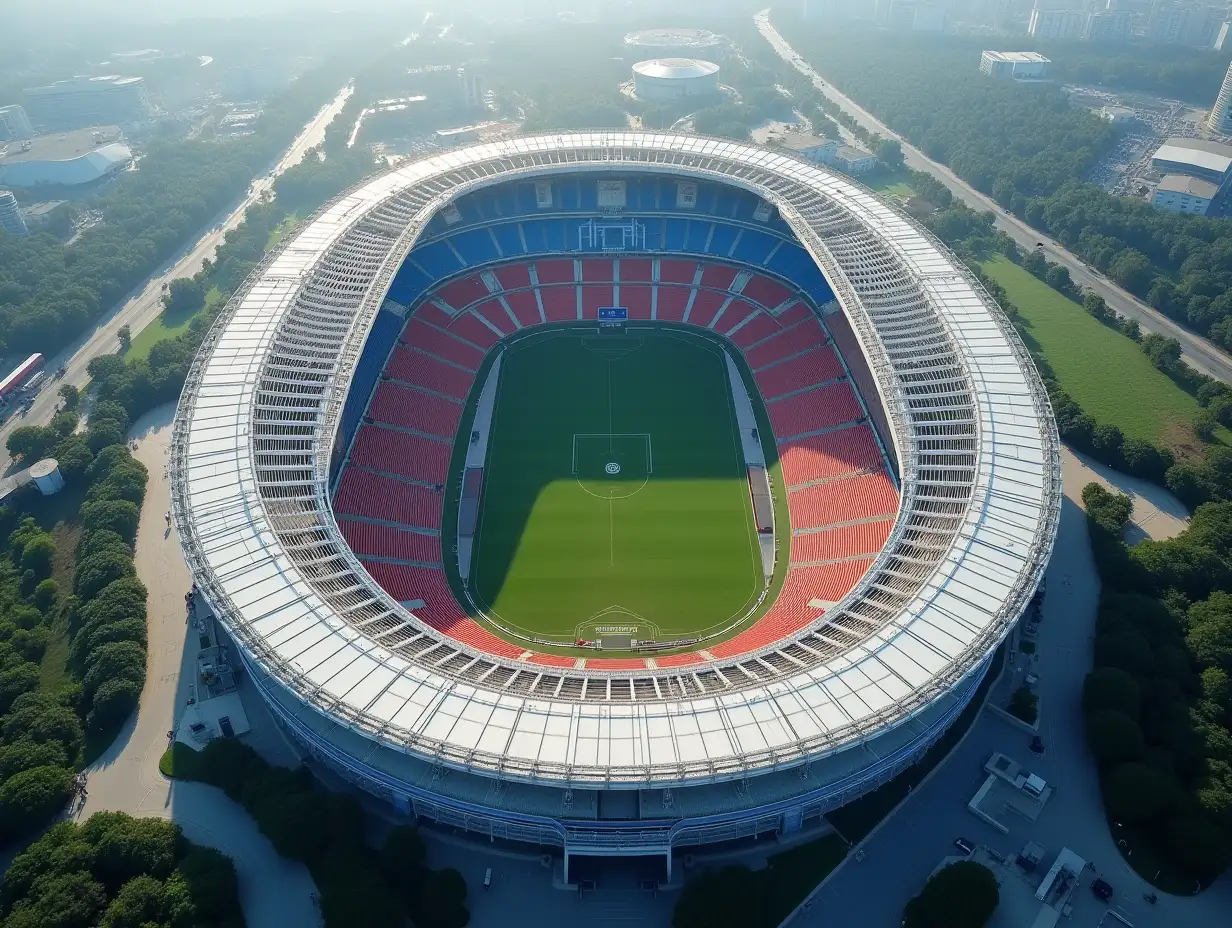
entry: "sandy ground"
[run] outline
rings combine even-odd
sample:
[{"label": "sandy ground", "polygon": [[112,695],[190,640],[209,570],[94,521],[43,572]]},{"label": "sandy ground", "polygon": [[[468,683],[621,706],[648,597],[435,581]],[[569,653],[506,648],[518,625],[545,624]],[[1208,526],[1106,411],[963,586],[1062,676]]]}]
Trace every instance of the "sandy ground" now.
[{"label": "sandy ground", "polygon": [[1062,448],[1062,472],[1066,494],[1081,506],[1081,491],[1088,483],[1097,482],[1106,488],[1129,495],[1134,506],[1131,524],[1127,530],[1127,540],[1133,543],[1144,538],[1161,540],[1174,537],[1188,526],[1189,512],[1181,502],[1167,490],[1146,481],[1125,475],[1074,451],[1067,447]]}]

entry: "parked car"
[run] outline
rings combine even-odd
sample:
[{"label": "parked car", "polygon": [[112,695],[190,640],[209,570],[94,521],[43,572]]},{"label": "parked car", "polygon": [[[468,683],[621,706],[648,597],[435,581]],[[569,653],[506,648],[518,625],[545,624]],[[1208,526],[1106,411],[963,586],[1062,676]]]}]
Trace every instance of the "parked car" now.
[{"label": "parked car", "polygon": [[1111,898],[1113,894],[1113,888],[1108,882],[1101,878],[1096,878],[1091,885],[1093,893],[1103,901],[1108,902]]},{"label": "parked car", "polygon": [[974,844],[968,839],[961,837],[957,837],[954,842],[955,847],[969,857],[974,851]]}]

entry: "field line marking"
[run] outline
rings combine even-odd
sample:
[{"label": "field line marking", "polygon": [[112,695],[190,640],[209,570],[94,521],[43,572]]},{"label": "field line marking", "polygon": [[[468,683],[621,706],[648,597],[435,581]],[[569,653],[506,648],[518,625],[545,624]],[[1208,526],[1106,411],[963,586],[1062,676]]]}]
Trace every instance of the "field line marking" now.
[{"label": "field line marking", "polygon": [[613,498],[610,494],[608,499],[609,521],[609,566],[614,568],[614,516],[613,509],[614,503]]}]

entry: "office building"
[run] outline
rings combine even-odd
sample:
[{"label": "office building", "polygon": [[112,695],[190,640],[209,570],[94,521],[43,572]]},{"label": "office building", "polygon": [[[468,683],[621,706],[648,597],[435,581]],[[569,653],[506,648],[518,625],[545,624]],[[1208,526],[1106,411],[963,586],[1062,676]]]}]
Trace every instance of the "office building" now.
[{"label": "office building", "polygon": [[1098,10],[1087,15],[1083,38],[1093,42],[1107,42],[1126,41],[1131,37],[1135,13],[1129,10]]},{"label": "office building", "polygon": [[1232,135],[1232,65],[1230,65],[1222,83],[1215,103],[1208,119],[1208,127],[1211,131],[1224,135]]},{"label": "office building", "polygon": [[1086,26],[1086,15],[1082,10],[1064,9],[1054,9],[1041,6],[1042,0],[1038,0],[1031,12],[1027,32],[1036,39],[1081,39]]},{"label": "office building", "polygon": [[1197,178],[1178,174],[1165,175],[1158,185],[1152,199],[1153,205],[1171,212],[1201,215],[1207,215],[1213,202],[1218,194],[1219,188],[1211,182]]},{"label": "office building", "polygon": [[1037,52],[1009,52],[986,50],[981,54],[980,71],[988,76],[1018,80],[1038,80],[1045,78],[1050,60]]},{"label": "office building", "polygon": [[132,159],[132,151],[122,141],[117,127],[111,126],[65,132],[7,144],[0,148],[0,183],[16,187],[69,186],[93,182],[128,165]]},{"label": "office building", "polygon": [[0,190],[0,230],[12,235],[24,235],[28,230],[22,217],[18,203],[13,193],[7,190]]}]

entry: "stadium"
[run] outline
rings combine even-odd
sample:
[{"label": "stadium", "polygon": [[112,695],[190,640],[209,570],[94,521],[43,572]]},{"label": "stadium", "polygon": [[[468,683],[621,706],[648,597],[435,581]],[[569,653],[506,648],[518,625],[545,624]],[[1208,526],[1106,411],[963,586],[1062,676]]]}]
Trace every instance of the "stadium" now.
[{"label": "stadium", "polygon": [[670,879],[675,850],[799,832],[918,761],[971,700],[999,646],[1037,590],[1056,535],[1061,501],[1058,437],[1043,387],[1011,325],[958,259],[916,225],[852,181],[782,152],[714,138],[628,131],[523,136],[429,156],[348,191],[319,211],[258,268],[221,313],[190,372],[176,416],[169,469],[174,519],[191,573],[279,724],[322,765],[402,812],[484,837],[556,849],[567,881],[579,857],[643,856]]}]

